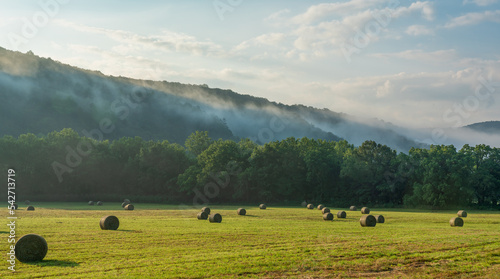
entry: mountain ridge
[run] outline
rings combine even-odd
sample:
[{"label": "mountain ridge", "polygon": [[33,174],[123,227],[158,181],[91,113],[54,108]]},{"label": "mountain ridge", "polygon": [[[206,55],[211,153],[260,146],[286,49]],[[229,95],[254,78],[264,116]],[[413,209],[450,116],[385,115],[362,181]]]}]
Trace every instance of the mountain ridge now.
[{"label": "mountain ridge", "polygon": [[483,121],[485,122],[480,122],[467,125],[462,128],[471,129],[480,132],[484,133],[493,134],[500,134],[500,121]]},{"label": "mountain ridge", "polygon": [[[94,129],[98,129],[103,121],[114,127],[113,132],[106,134],[106,139],[114,139],[125,136],[139,136],[145,139],[160,140],[166,139],[172,142],[183,144],[188,135],[197,130],[207,130],[212,138],[234,139],[249,138],[260,144],[293,136],[297,138],[306,137],[336,141],[345,139],[356,146],[367,140],[372,140],[400,151],[406,152],[412,147],[423,146],[404,135],[397,132],[394,125],[378,120],[357,120],[353,117],[345,114],[298,104],[290,105],[269,101],[265,98],[237,93],[229,89],[210,88],[206,85],[183,84],[178,82],[144,80],[118,76],[108,76],[98,71],[82,69],[47,58],[38,57],[31,52],[25,54],[0,48],[0,96],[6,101],[1,104],[0,135],[17,135],[29,132],[37,134],[44,134],[65,128],[72,128],[80,133]],[[28,112],[22,115],[16,113],[24,109]]]}]

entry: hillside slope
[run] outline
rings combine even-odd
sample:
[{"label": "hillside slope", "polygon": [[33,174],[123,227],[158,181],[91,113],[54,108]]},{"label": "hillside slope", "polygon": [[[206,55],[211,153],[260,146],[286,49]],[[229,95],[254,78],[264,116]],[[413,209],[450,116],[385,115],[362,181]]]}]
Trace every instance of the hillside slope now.
[{"label": "hillside slope", "polygon": [[68,127],[82,134],[101,129],[105,139],[114,139],[126,136],[139,136],[145,139],[166,139],[172,142],[183,143],[188,135],[197,130],[207,130],[212,138],[234,139],[249,138],[259,143],[263,143],[293,136],[298,138],[305,137],[333,140],[345,139],[357,146],[366,140],[373,140],[401,151],[406,151],[419,144],[396,132],[396,127],[378,120],[355,120],[350,116],[325,109],[319,109],[298,105],[291,106],[273,102],[266,99],[236,93],[230,90],[211,88],[205,85],[194,85],[163,81],[151,81],[120,77],[106,76],[101,73],[77,68],[54,61],[49,58],[41,58],[29,52],[25,54],[0,48],[0,97],[3,101],[0,105],[0,135],[17,135],[29,132],[37,134],[43,134]]},{"label": "hillside slope", "polygon": [[471,129],[475,131],[490,134],[500,134],[500,121],[486,121],[488,122],[483,122],[471,124],[464,127],[463,128]]}]

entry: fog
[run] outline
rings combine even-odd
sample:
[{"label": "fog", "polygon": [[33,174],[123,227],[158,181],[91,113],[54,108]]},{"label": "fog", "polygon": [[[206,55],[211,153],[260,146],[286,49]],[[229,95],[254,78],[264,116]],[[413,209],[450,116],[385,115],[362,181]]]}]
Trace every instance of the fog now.
[{"label": "fog", "polygon": [[197,130],[207,130],[212,138],[234,139],[249,138],[260,144],[292,137],[299,138],[305,137],[330,140],[344,139],[357,146],[368,140],[373,140],[401,152],[406,152],[412,147],[425,147],[431,144],[454,144],[458,148],[465,144],[486,144],[499,147],[500,135],[487,134],[465,129],[420,130],[401,127],[376,119],[366,119],[321,109],[298,105],[290,106],[268,101],[267,99],[238,94],[230,90],[211,88],[205,85],[194,85],[163,81],[150,81],[106,76],[99,72],[84,70],[30,54],[24,54],[0,49],[0,60],[1,134],[14,136],[28,132],[43,134],[69,127],[80,133],[98,128],[103,118],[111,121],[115,130],[106,135],[106,139],[114,139],[125,136],[139,136],[147,139],[166,140],[183,144],[188,135]]}]

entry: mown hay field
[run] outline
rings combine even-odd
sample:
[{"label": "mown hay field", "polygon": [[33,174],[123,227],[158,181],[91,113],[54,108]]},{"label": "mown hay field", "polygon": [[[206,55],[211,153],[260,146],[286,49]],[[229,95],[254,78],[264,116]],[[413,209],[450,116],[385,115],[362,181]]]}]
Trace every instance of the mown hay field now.
[{"label": "mown hay field", "polygon": [[[24,204],[17,209],[16,237],[32,233],[43,236],[48,244],[48,253],[41,263],[16,263],[16,273],[11,272],[5,260],[0,273],[0,278],[242,278],[484,278],[497,278],[500,273],[500,214],[495,212],[468,211],[463,227],[451,227],[449,221],[458,211],[441,211],[437,212],[371,209],[371,214],[384,215],[385,223],[373,227],[360,227],[361,212],[346,211],[348,218],[324,221],[320,210],[309,210],[303,207],[274,207],[270,204],[265,211],[257,206],[244,205],[247,215],[237,215],[237,209],[243,205],[228,206],[210,205],[211,212],[223,215],[221,224],[195,218],[201,209],[155,204],[135,204],[135,211],[124,210],[119,203],[105,202],[103,206],[91,206],[83,203],[33,203],[36,211],[27,211]],[[99,224],[101,218],[111,214],[119,218],[119,230],[101,230]],[[8,249],[6,225],[0,232],[3,237],[4,252]],[[346,208],[330,208],[333,213]]]}]

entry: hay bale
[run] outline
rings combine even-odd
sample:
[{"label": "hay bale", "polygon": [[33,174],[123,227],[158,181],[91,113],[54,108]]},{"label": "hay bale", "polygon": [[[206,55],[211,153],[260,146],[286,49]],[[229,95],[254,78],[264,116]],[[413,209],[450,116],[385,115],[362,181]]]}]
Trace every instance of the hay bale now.
[{"label": "hay bale", "polygon": [[301,204],[302,207],[306,207],[307,206],[307,202],[305,201],[304,200]]},{"label": "hay bale", "polygon": [[240,208],[237,210],[237,214],[240,215],[246,215],[246,210],[244,208]]},{"label": "hay bale", "polygon": [[329,213],[325,213],[323,214],[323,218],[325,221],[332,220],[333,220],[334,217],[332,213],[328,212]]},{"label": "hay bale", "polygon": [[458,217],[462,217],[463,218],[467,217],[467,212],[465,210],[461,210],[457,212]]},{"label": "hay bale", "polygon": [[211,210],[210,209],[209,207],[203,207],[201,210],[201,211],[206,213],[208,217],[209,214],[210,215]]},{"label": "hay bale", "polygon": [[325,206],[321,204],[320,203],[317,207],[318,210],[322,210]]},{"label": "hay bale", "polygon": [[373,216],[376,218],[377,223],[385,223],[385,219],[383,215],[377,215]]},{"label": "hay bale", "polygon": [[25,200],[24,202],[26,205],[30,205],[30,201],[29,200]]},{"label": "hay bale", "polygon": [[130,204],[128,204],[123,208],[126,210],[134,210],[134,205]]},{"label": "hay bale", "polygon": [[260,204],[259,207],[261,209],[265,209],[268,207],[264,204]]},{"label": "hay bale", "polygon": [[360,223],[362,227],[375,227],[377,222],[376,218],[372,215],[363,215],[360,219]]},{"label": "hay bale", "polygon": [[308,204],[307,207],[309,209],[314,209],[314,205],[312,204]]},{"label": "hay bale", "polygon": [[322,212],[323,214],[331,212],[329,208],[325,207],[322,209]]},{"label": "hay bale", "polygon": [[197,219],[200,220],[207,220],[208,218],[208,214],[206,212],[202,211],[197,214]]},{"label": "hay bale", "polygon": [[346,212],[344,211],[338,211],[337,216],[337,218],[346,218]]},{"label": "hay bale", "polygon": [[119,226],[119,219],[115,216],[113,216],[109,215],[111,216],[106,216],[102,217],[99,224],[100,224],[100,228],[103,230],[117,230]]},{"label": "hay bale", "polygon": [[351,206],[350,209],[350,211],[357,211],[357,207],[355,206]]},{"label": "hay bale", "polygon": [[102,201],[98,201],[96,204],[98,205],[96,206],[102,206],[103,204],[103,202]]},{"label": "hay bale", "polygon": [[127,204],[130,204],[132,202],[128,199],[124,199],[124,201],[123,202]]},{"label": "hay bale", "polygon": [[36,209],[34,207],[30,205],[30,206],[27,207],[27,211],[33,211]]},{"label": "hay bale", "polygon": [[15,257],[21,262],[31,262],[42,261],[46,255],[48,250],[48,246],[46,240],[42,236],[35,234],[27,234],[20,238],[17,242],[15,246]]},{"label": "hay bale", "polygon": [[18,209],[18,204],[14,203],[13,203],[10,208],[12,208],[13,206],[14,210],[16,210]]},{"label": "hay bale", "polygon": [[370,213],[370,209],[368,207],[364,207],[361,209],[361,213],[364,214],[369,214]]},{"label": "hay bale", "polygon": [[453,217],[455,218],[451,218],[449,222],[450,224],[450,226],[455,227],[462,227],[464,224],[464,222],[462,218],[460,217]]},{"label": "hay bale", "polygon": [[88,205],[93,206],[94,205],[94,201],[90,201],[89,200]]},{"label": "hay bale", "polygon": [[121,208],[125,208],[128,204],[131,204],[124,201],[121,205],[123,207]]},{"label": "hay bale", "polygon": [[214,214],[209,216],[209,221],[212,223],[221,223],[222,219],[222,216],[220,214],[216,213]]}]

